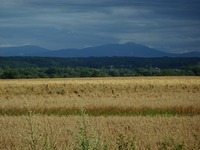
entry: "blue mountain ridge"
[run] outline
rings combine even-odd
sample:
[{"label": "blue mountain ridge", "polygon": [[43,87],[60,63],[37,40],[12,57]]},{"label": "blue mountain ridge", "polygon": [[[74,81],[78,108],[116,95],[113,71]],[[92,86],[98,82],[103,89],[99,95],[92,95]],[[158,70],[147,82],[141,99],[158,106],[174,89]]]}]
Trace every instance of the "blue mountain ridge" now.
[{"label": "blue mountain ridge", "polygon": [[79,49],[69,49],[53,50],[49,50],[41,47],[29,45],[25,46],[11,47],[0,47],[0,56],[29,56],[50,57],[110,57],[115,56],[119,57],[123,56],[127,56],[132,57],[130,56],[137,57],[200,57],[200,52],[194,52],[196,51],[185,53],[170,53],[148,47],[146,46],[133,43],[127,43],[123,44],[110,44],[85,48]]},{"label": "blue mountain ridge", "polygon": [[39,56],[44,53],[48,52],[50,50],[41,47],[29,45],[25,45],[27,46],[23,46],[9,47],[0,47],[0,56]]}]

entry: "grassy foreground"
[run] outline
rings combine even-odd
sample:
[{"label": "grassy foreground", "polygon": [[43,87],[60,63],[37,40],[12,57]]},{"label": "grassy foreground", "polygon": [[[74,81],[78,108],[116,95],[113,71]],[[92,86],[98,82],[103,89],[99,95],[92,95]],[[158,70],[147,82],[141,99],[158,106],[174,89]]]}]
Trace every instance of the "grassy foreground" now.
[{"label": "grassy foreground", "polygon": [[[96,78],[74,79],[51,79],[29,80],[0,80],[0,149],[82,149],[141,149],[200,149],[200,77],[139,77],[137,78]],[[80,111],[83,107],[86,112],[82,115]]]},{"label": "grassy foreground", "polygon": [[[199,135],[200,127],[199,125],[200,117],[163,117],[159,116],[153,117],[148,116],[128,117],[121,117],[117,116],[113,117],[85,117],[84,119],[80,116],[70,116],[66,117],[50,116],[33,116],[31,119],[26,116],[20,116],[16,117],[12,116],[0,116],[0,149],[45,149],[47,145],[52,148],[60,149],[64,148],[69,149],[89,149],[94,146],[98,149],[107,149],[120,149],[120,145],[124,149],[132,148],[141,149],[167,149],[165,148],[176,149],[196,149],[200,149],[200,133]],[[89,148],[83,148],[85,147],[91,147]]]}]

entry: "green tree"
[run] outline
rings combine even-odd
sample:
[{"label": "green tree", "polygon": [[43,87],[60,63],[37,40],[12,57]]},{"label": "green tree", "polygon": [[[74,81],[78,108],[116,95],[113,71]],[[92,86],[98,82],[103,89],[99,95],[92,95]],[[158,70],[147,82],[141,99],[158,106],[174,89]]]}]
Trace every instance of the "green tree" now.
[{"label": "green tree", "polygon": [[1,76],[1,78],[6,79],[16,79],[20,78],[20,74],[19,74],[18,70],[14,69],[6,69],[8,70],[4,70]]}]

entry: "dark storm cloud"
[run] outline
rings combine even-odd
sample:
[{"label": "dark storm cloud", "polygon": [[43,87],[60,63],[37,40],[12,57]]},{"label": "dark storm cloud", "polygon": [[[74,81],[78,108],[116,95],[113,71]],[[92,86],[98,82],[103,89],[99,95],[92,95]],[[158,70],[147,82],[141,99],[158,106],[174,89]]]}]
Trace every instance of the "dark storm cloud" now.
[{"label": "dark storm cloud", "polygon": [[174,51],[200,50],[200,4],[199,0],[146,0],[100,0],[96,1],[92,0],[41,0],[0,0],[0,45],[15,45],[32,44],[54,49],[73,47],[76,48],[88,46],[105,44],[110,43],[115,43],[134,42],[165,50]]}]

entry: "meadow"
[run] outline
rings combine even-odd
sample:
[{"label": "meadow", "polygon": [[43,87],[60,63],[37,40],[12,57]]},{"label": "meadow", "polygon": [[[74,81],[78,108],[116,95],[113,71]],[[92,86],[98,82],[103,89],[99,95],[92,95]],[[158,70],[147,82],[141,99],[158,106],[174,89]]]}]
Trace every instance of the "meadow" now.
[{"label": "meadow", "polygon": [[50,79],[8,80],[0,80],[0,149],[96,149],[177,149],[200,149],[200,77],[130,77],[128,78],[85,78],[63,79]]}]

